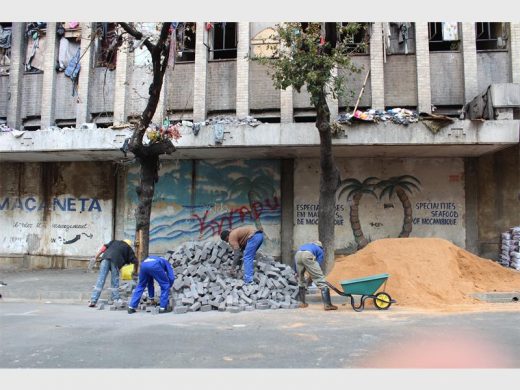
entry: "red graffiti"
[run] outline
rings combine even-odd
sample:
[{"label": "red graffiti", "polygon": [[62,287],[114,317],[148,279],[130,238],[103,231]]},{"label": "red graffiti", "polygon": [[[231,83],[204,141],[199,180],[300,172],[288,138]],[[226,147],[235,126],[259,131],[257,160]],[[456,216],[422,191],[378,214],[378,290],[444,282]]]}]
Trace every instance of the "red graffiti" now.
[{"label": "red graffiti", "polygon": [[210,220],[208,220],[208,215],[211,210],[206,210],[202,217],[197,214],[193,214],[191,215],[199,221],[199,233],[201,237],[208,229],[211,229],[211,235],[219,234],[225,229],[233,229],[233,216],[238,213],[240,221],[244,222],[249,215],[250,220],[257,221],[265,210],[275,210],[280,208],[279,200],[276,196],[272,199],[266,199],[262,202],[256,201],[252,203],[251,208],[244,205],[237,208],[232,209],[227,213]]}]

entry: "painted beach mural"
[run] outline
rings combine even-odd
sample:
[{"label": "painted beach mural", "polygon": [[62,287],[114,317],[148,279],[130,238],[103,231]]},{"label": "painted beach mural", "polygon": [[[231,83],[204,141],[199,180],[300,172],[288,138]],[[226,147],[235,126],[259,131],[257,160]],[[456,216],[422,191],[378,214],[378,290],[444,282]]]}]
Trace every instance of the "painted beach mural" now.
[{"label": "painted beach mural", "polygon": [[[281,204],[280,197],[280,162],[275,160],[179,160],[162,162],[159,181],[156,185],[151,217],[150,240],[150,253],[163,254],[188,241],[218,240],[222,230],[234,228],[245,225],[254,225],[265,232],[265,240],[260,251],[277,257],[280,253]],[[125,200],[125,237],[134,237],[135,221],[134,212],[137,202],[135,188],[138,183],[138,167],[131,167],[127,176]]]}]

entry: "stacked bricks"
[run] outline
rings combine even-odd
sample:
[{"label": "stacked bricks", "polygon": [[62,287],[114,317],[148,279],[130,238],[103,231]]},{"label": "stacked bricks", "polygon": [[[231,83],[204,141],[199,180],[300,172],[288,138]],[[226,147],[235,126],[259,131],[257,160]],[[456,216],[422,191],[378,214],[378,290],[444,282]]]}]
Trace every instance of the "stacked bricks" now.
[{"label": "stacked bricks", "polygon": [[179,314],[188,312],[217,310],[235,313],[245,311],[286,308],[298,308],[297,296],[298,290],[296,275],[292,268],[276,261],[271,257],[258,253],[255,259],[253,283],[246,285],[240,276],[233,278],[229,276],[232,266],[233,254],[228,244],[224,242],[209,242],[203,243],[192,242],[185,244],[172,253],[170,260],[175,272],[176,279],[172,287],[173,312]]}]

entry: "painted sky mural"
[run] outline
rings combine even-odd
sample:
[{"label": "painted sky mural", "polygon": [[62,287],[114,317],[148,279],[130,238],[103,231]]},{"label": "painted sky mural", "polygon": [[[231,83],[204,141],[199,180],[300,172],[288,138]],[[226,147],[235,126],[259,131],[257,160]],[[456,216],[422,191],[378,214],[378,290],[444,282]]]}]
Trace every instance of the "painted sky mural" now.
[{"label": "painted sky mural", "polygon": [[[263,229],[266,234],[266,238],[260,250],[271,255],[279,255],[280,251],[281,204],[280,197],[280,162],[272,160],[227,160],[223,161],[180,160],[162,163],[159,182],[157,183],[152,210],[150,236],[150,253],[164,253],[185,242],[192,241],[218,240],[222,230],[229,229],[251,224]],[[134,212],[137,202],[135,188],[138,182],[138,167],[132,167],[128,172],[126,189],[125,236],[134,237],[135,221]]]}]

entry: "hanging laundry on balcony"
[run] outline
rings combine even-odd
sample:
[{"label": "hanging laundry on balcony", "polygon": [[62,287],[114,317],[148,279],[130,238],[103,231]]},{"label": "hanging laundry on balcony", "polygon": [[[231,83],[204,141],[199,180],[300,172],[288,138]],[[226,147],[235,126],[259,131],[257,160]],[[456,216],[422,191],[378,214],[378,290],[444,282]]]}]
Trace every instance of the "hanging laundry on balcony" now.
[{"label": "hanging laundry on balcony", "polygon": [[78,77],[80,70],[81,66],[80,65],[80,59],[81,51],[79,47],[76,53],[69,63],[66,69],[65,70],[65,76],[70,77],[73,83],[72,96],[76,96],[75,95],[77,89]]},{"label": "hanging laundry on balcony", "polygon": [[58,71],[64,71],[68,66],[70,61],[74,56],[80,48],[80,42],[75,42],[63,36],[60,40],[58,58]]},{"label": "hanging laundry on balcony", "polygon": [[45,34],[46,23],[32,22],[27,25],[26,32],[25,34],[28,41],[27,42],[26,59],[24,64],[26,72],[42,71],[44,64],[45,44],[46,41]]}]

